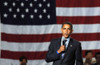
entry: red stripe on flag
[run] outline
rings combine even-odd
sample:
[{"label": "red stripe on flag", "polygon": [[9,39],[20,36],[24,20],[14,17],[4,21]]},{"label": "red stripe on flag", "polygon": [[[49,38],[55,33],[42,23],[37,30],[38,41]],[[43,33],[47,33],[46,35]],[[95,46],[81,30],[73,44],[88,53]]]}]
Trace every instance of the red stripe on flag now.
[{"label": "red stripe on flag", "polygon": [[[28,34],[30,35],[26,35],[22,34],[21,35],[15,34],[11,34],[1,33],[2,37],[1,35],[1,39],[2,41],[15,42],[48,42],[52,39],[56,38],[61,37],[61,34],[48,34],[34,35],[35,34],[32,35]],[[71,37],[79,41],[87,41],[100,40],[100,33],[78,33],[76,34],[72,34]]]},{"label": "red stripe on flag", "polygon": [[56,0],[56,7],[99,7],[100,5],[100,0],[91,0],[93,1],[89,0]]},{"label": "red stripe on flag", "polygon": [[68,16],[64,17],[65,16],[61,17],[63,16],[59,17],[61,16],[57,16],[56,20],[57,18],[57,24],[61,24],[65,22],[65,21],[69,21],[73,24],[93,24],[100,23],[100,16],[79,16],[67,17]]},{"label": "red stripe on flag", "polygon": [[1,35],[1,39],[2,41],[15,42],[47,42],[54,38],[60,37],[62,35],[60,34],[45,34],[41,35],[43,34],[39,35],[33,34],[34,35],[29,34],[29,35],[24,34],[26,35],[20,34],[22,35],[15,34],[11,34],[1,33],[2,37]]},{"label": "red stripe on flag", "polygon": [[[35,60],[40,59],[38,60],[42,59],[45,59],[47,51],[41,52],[43,51],[37,52],[15,52],[13,51],[1,50],[1,58],[14,59],[19,59],[20,56],[25,56],[30,60]],[[94,57],[95,55],[96,52],[100,52],[100,50],[92,50],[93,54]],[[84,50],[82,51],[83,57],[85,57],[85,54],[86,50]]]},{"label": "red stripe on flag", "polygon": [[41,52],[43,51],[39,52],[17,52],[4,50],[1,50],[1,58],[16,59],[19,59],[20,56],[26,56],[28,59],[33,60],[40,59],[44,59],[47,52],[48,51],[45,51]]}]

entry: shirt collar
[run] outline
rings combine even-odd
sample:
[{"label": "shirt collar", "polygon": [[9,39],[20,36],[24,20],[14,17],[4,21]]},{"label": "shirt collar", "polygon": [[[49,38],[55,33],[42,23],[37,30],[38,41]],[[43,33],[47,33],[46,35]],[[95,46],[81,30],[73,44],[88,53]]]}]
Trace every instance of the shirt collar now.
[{"label": "shirt collar", "polygon": [[62,35],[61,42],[61,46],[63,41],[63,40],[67,40],[66,44],[67,43],[68,44],[70,40],[70,37],[66,38],[63,36]]},{"label": "shirt collar", "polygon": [[65,40],[69,41],[70,39],[70,37],[66,38],[63,36],[62,37],[62,41]]}]

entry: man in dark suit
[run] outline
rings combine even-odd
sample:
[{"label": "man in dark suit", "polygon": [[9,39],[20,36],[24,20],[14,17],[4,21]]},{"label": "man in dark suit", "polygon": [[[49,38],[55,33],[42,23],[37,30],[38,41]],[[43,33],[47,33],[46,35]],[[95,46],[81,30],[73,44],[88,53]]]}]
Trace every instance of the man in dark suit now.
[{"label": "man in dark suit", "polygon": [[64,24],[63,22],[61,29],[62,33],[62,37],[61,38],[53,39],[50,44],[49,49],[46,56],[46,61],[49,62],[53,62],[53,65],[74,65],[76,62],[76,65],[83,65],[82,57],[81,48],[81,43],[71,38],[70,36],[73,31],[73,27],[71,23],[69,22],[65,22]]},{"label": "man in dark suit", "polygon": [[95,56],[96,60],[96,63],[92,65],[100,65],[100,52],[96,52]]}]

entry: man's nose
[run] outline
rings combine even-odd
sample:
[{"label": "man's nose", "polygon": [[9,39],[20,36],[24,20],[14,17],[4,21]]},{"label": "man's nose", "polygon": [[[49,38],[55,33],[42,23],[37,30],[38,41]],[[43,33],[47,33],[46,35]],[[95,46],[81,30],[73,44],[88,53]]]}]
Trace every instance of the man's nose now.
[{"label": "man's nose", "polygon": [[67,28],[65,31],[68,32]]}]

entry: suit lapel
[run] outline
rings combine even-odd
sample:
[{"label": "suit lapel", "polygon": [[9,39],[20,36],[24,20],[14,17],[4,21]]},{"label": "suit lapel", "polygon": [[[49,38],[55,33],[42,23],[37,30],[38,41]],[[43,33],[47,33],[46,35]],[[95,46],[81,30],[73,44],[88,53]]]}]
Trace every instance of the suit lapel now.
[{"label": "suit lapel", "polygon": [[72,39],[71,37],[67,48],[65,52],[67,52],[68,48],[72,45]]},{"label": "suit lapel", "polygon": [[61,45],[61,39],[60,37],[57,41],[57,46],[56,44],[57,48],[58,49],[59,49]]},{"label": "suit lapel", "polygon": [[[55,42],[57,43],[56,47],[57,45],[56,50],[58,50],[60,48],[61,44],[61,38],[60,38]],[[60,53],[60,58],[62,58],[62,55]]]},{"label": "suit lapel", "polygon": [[67,48],[65,51],[65,54],[63,59],[66,57],[67,53],[68,50],[71,45],[72,47],[72,39],[71,37]]}]

